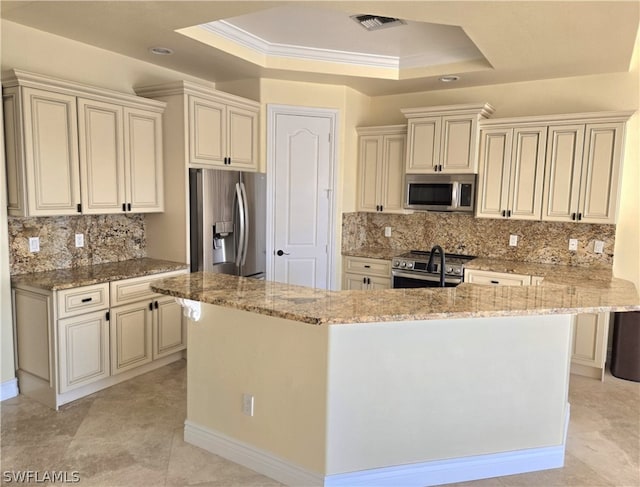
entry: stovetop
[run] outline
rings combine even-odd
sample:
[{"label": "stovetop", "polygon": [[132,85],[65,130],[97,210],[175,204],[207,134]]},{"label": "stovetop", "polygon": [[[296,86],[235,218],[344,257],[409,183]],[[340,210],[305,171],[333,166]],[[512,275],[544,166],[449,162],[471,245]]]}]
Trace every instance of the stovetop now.
[{"label": "stovetop", "polygon": [[[440,255],[436,253],[432,262],[433,266],[431,271],[426,270],[426,264],[428,263],[431,253],[430,251],[413,250],[392,258],[392,268],[410,271],[414,271],[435,273],[439,273]],[[475,256],[447,253],[445,251],[445,275],[462,276],[465,263],[476,258]]]}]

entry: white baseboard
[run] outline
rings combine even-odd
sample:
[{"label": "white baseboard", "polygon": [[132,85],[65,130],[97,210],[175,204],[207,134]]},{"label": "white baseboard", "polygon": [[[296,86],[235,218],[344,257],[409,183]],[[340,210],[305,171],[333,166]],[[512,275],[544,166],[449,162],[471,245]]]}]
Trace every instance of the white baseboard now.
[{"label": "white baseboard", "polygon": [[0,401],[2,401],[15,397],[19,394],[17,378],[13,378],[0,384]]},{"label": "white baseboard", "polygon": [[201,426],[187,420],[185,421],[184,436],[185,442],[189,443],[260,473],[287,485],[294,486],[322,486],[324,476],[307,470],[262,450],[229,437],[223,434]]},{"label": "white baseboard", "polygon": [[567,407],[564,439],[562,444],[556,446],[528,449],[508,452],[394,466],[326,476],[309,471],[287,461],[222,434],[189,421],[185,422],[184,437],[185,441],[270,477],[289,486],[361,487],[369,487],[373,485],[377,487],[419,487],[482,479],[562,467],[564,463],[566,436],[566,427],[569,421],[569,412]]}]

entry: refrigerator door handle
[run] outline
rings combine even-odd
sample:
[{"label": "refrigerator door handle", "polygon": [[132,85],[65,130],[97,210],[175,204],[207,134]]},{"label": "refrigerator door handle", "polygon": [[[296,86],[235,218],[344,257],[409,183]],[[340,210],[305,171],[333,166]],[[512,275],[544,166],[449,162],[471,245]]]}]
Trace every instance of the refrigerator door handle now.
[{"label": "refrigerator door handle", "polygon": [[246,224],[245,220],[246,212],[243,196],[241,188],[240,183],[236,183],[236,195],[238,207],[239,219],[239,232],[238,245],[236,253],[236,259],[235,264],[239,267],[242,261],[242,256],[244,252],[245,234],[245,228]]},{"label": "refrigerator door handle", "polygon": [[244,266],[246,262],[246,260],[249,244],[250,233],[249,228],[250,228],[249,215],[248,201],[245,186],[243,182],[240,182],[240,187],[243,200],[244,216],[244,239],[242,251],[242,256],[241,265]]}]

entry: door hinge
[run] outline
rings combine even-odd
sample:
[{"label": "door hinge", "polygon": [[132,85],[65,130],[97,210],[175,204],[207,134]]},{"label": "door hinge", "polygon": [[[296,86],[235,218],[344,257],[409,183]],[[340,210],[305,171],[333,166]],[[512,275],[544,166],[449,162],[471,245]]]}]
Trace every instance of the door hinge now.
[{"label": "door hinge", "polygon": [[332,134],[330,133],[328,133],[328,142],[331,143],[332,141]]}]

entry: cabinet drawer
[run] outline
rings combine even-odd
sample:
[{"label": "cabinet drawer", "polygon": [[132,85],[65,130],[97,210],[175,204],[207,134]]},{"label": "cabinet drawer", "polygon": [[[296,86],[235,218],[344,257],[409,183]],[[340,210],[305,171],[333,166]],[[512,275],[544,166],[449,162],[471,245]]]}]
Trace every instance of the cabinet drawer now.
[{"label": "cabinet drawer", "polygon": [[344,272],[361,274],[369,276],[375,276],[390,277],[391,267],[391,261],[353,257],[346,257],[345,259]]},{"label": "cabinet drawer", "polygon": [[518,274],[471,270],[466,269],[465,272],[465,282],[469,283],[487,285],[512,286],[522,286],[531,284],[531,276]]},{"label": "cabinet drawer", "polygon": [[153,281],[186,273],[189,271],[184,270],[162,273],[110,282],[111,300],[112,307],[152,298],[157,295],[151,290],[150,285]]},{"label": "cabinet drawer", "polygon": [[57,292],[58,318],[63,318],[108,308],[109,306],[109,284],[106,283],[92,285],[74,288]]}]

